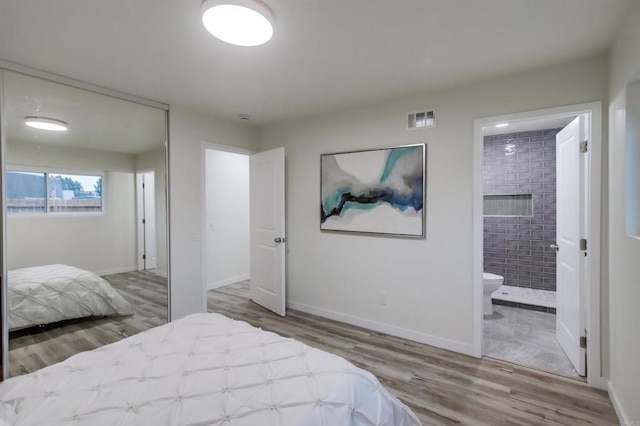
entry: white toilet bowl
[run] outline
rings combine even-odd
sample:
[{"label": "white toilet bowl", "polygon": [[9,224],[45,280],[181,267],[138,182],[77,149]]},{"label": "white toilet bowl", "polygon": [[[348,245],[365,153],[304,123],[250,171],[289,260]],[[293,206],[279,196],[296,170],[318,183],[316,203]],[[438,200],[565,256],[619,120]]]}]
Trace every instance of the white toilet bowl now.
[{"label": "white toilet bowl", "polygon": [[493,314],[492,301],[491,295],[495,291],[501,286],[504,281],[504,277],[499,275],[483,272],[483,310],[484,315],[489,315]]}]

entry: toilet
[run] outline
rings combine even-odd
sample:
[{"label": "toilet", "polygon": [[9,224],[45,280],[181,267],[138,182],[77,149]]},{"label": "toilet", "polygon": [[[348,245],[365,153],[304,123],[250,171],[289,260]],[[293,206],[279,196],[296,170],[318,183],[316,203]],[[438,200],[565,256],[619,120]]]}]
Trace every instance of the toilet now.
[{"label": "toilet", "polygon": [[483,310],[484,315],[489,315],[493,314],[492,301],[491,295],[495,291],[501,286],[504,281],[504,277],[499,275],[485,272],[483,272]]}]

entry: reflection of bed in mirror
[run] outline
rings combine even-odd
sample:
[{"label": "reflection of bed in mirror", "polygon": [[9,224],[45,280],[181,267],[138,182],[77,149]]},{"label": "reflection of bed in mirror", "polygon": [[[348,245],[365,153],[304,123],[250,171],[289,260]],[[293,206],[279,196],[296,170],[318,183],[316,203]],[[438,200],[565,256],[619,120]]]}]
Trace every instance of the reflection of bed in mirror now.
[{"label": "reflection of bed in mirror", "polygon": [[11,331],[9,337],[10,346],[9,357],[9,377],[33,372],[66,359],[78,352],[92,350],[166,323],[167,319],[166,301],[167,297],[167,279],[158,275],[151,271],[130,271],[99,276],[107,282],[130,304],[133,311],[131,315],[113,315],[105,317],[88,317],[58,322],[37,327],[30,327]]},{"label": "reflection of bed in mirror", "polygon": [[55,264],[32,267],[8,271],[8,294],[9,314],[8,323],[10,331],[33,326],[53,323],[65,320],[95,316],[128,315],[132,314],[132,307],[107,281],[88,271],[66,265]]},{"label": "reflection of bed in mirror", "polygon": [[80,353],[62,362],[26,376],[12,378],[0,384],[0,397],[6,417],[15,425],[67,424],[98,425],[212,425],[216,424],[249,425],[393,425],[416,426],[420,423],[411,411],[387,391],[371,373],[356,367],[340,357],[218,314],[194,314],[93,351]]}]

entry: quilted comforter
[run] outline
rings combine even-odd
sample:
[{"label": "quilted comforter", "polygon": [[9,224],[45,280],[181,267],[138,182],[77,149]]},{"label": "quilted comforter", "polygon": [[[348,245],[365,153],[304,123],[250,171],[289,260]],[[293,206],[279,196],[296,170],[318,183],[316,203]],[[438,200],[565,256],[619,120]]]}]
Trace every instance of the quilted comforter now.
[{"label": "quilted comforter", "polygon": [[107,281],[90,272],[70,266],[57,264],[33,267],[14,270],[8,272],[8,281],[9,331],[36,325],[46,324],[63,320],[81,318],[89,316],[125,315],[132,314],[132,307]]},{"label": "quilted comforter", "polygon": [[0,408],[4,408],[4,418],[7,424],[18,426],[35,425],[139,425],[160,426],[197,425],[262,426],[421,425],[414,414],[384,389],[373,375],[354,366],[342,358],[218,314],[195,314],[92,351],[78,354],[63,362],[24,376],[15,377],[0,384]]}]

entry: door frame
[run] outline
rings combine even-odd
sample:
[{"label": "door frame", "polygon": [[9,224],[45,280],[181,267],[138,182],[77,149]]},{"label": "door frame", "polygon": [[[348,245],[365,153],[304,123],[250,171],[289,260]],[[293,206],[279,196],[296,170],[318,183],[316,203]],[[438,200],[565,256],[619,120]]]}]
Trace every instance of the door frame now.
[{"label": "door frame", "polygon": [[[143,212],[143,208],[146,209],[144,197],[144,191],[140,191],[140,182],[141,176],[147,173],[154,173],[154,190],[155,192],[155,183],[156,169],[153,168],[136,170],[136,222],[137,244],[137,263],[138,271],[146,270],[146,262],[142,259],[142,255],[145,254],[146,242],[146,227],[142,225],[141,220],[146,216]],[[157,209],[157,200],[154,192],[154,214]],[[156,269],[157,267],[157,259],[156,261]]]},{"label": "door frame", "polygon": [[586,328],[588,337],[587,354],[587,381],[590,386],[606,390],[607,383],[601,368],[601,318],[600,297],[601,281],[600,277],[601,245],[601,189],[602,157],[602,102],[584,103],[474,119],[473,156],[473,229],[472,233],[473,269],[472,274],[473,284],[473,355],[479,358],[483,356],[483,283],[482,279],[483,265],[483,127],[505,122],[521,121],[545,117],[576,115],[586,114],[590,115],[590,131],[588,137],[588,151],[586,161],[586,197],[587,209],[585,217],[586,227],[586,235],[589,245],[588,256],[585,263],[585,292]]},{"label": "door frame", "polygon": [[207,244],[207,232],[206,197],[207,193],[206,188],[206,151],[211,150],[220,151],[251,156],[258,151],[206,141],[201,141],[201,198],[202,202],[201,211],[201,251],[202,255],[201,264],[201,273],[202,299],[203,303],[202,308],[202,312],[207,312],[207,294],[208,290],[207,285],[206,274]]}]

